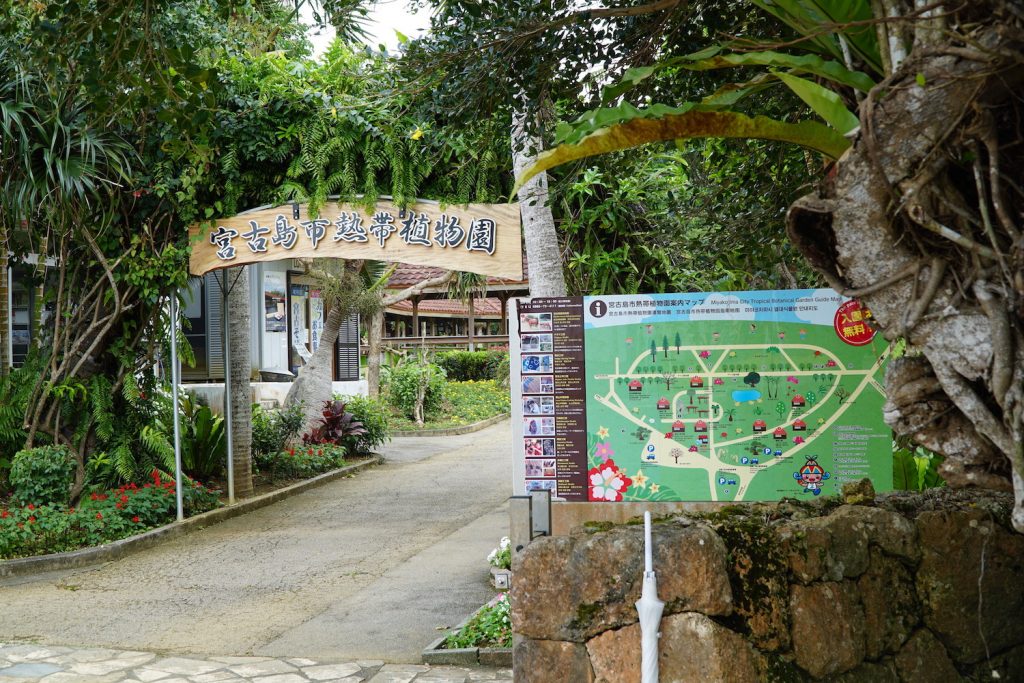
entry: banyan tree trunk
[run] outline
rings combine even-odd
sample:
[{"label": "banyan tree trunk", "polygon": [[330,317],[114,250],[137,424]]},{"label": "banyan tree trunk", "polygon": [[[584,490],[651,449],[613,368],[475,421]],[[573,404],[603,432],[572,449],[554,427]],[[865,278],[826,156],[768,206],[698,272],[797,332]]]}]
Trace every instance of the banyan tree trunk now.
[{"label": "banyan tree trunk", "polygon": [[941,472],[950,485],[1014,490],[1013,526],[1024,532],[1024,241],[1021,236],[1024,211],[1024,11],[1020,2],[981,0],[968,3],[948,3],[928,22],[887,23],[890,41],[906,50],[889,54],[895,71],[871,92],[860,107],[861,126],[850,149],[836,164],[825,187],[792,205],[788,218],[789,236],[838,291],[859,298],[872,312],[875,323],[887,338],[907,340],[907,356],[891,362],[887,375],[886,421],[900,434],[946,456]]}]

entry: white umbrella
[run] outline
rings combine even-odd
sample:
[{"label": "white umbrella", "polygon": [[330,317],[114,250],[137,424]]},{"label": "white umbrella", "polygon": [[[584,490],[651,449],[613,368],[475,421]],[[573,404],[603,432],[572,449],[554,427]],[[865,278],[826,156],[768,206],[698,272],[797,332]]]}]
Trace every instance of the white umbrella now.
[{"label": "white umbrella", "polygon": [[651,518],[649,510],[644,512],[645,534],[645,567],[641,599],[634,603],[638,612],[641,631],[642,661],[642,683],[658,683],[658,646],[660,623],[665,603],[657,598],[657,581],[653,567],[651,533]]}]

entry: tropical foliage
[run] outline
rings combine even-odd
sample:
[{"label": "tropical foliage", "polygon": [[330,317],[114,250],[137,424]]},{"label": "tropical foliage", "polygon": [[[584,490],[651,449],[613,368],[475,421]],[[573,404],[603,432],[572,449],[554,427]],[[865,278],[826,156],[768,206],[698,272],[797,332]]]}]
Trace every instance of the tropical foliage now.
[{"label": "tropical foliage", "polygon": [[[83,0],[56,0],[46,3],[15,3],[0,19],[0,122],[6,142],[0,155],[0,248],[17,258],[38,254],[35,282],[44,286],[46,310],[30,370],[0,382],[0,480],[6,475],[15,450],[51,442],[69,447],[76,460],[73,499],[91,482],[127,482],[154,467],[169,472],[173,461],[154,367],[167,353],[167,301],[186,283],[187,224],[286,199],[308,199],[314,208],[333,192],[364,203],[388,193],[401,205],[419,195],[444,200],[495,199],[512,180],[497,161],[506,145],[485,120],[446,136],[435,135],[433,122],[410,114],[409,97],[394,89],[395,71],[386,57],[338,42],[322,60],[314,61],[294,15],[276,3],[110,2],[98,8]],[[187,434],[197,447],[185,456],[195,470],[213,474],[222,450],[219,421],[197,407]],[[313,4],[352,36],[359,28],[342,24],[365,15],[365,5],[347,0]],[[185,362],[191,359],[184,335],[178,335]]]},{"label": "tropical foliage", "polygon": [[370,453],[390,440],[389,409],[382,400],[364,396],[342,396],[336,395],[335,400],[343,401],[347,408],[362,425],[365,433],[355,436],[347,441],[345,445],[351,453],[366,454]]},{"label": "tropical foliage", "polygon": [[[151,480],[141,485],[131,483],[113,489],[93,491],[74,506],[68,506],[66,502],[39,501],[0,507],[0,559],[5,559],[73,550],[98,545],[141,533],[145,530],[172,522],[176,516],[176,486],[154,470]],[[212,509],[218,505],[218,492],[207,488],[196,482],[186,480],[182,490],[183,505],[189,515]]]},{"label": "tropical foliage", "polygon": [[431,362],[422,354],[418,356],[410,356],[397,365],[388,369],[384,379],[388,401],[403,417],[413,420],[419,425],[423,425],[427,415],[434,413],[441,407],[447,382],[445,371],[439,366]]},{"label": "tropical foliage", "polygon": [[252,447],[254,456],[276,453],[283,450],[298,437],[304,422],[303,407],[299,404],[279,409],[265,409],[258,404],[254,404],[252,411]]},{"label": "tropical foliage", "polygon": [[[444,388],[442,398],[434,410],[425,413],[424,424],[420,424],[393,406],[390,421],[394,429],[404,431],[446,429],[475,424],[487,419],[510,413],[510,395],[507,385],[497,380],[464,381],[462,382],[447,382]],[[506,373],[504,382],[508,380]]]},{"label": "tropical foliage", "polygon": [[328,444],[342,447],[345,443],[366,435],[367,431],[355,415],[347,410],[346,402],[332,399],[324,401],[319,422],[310,432],[303,435],[303,444],[308,445]]},{"label": "tropical foliage", "polygon": [[307,478],[333,470],[345,465],[346,448],[328,443],[312,445],[308,444],[289,448],[271,453],[258,453],[255,458],[255,463],[260,473],[266,475],[272,482],[279,479],[290,480]]},{"label": "tropical foliage", "polygon": [[456,632],[448,636],[443,642],[443,646],[449,649],[479,647],[493,647],[510,648],[512,644],[512,631],[510,617],[510,604],[507,594],[502,594],[479,610]]}]

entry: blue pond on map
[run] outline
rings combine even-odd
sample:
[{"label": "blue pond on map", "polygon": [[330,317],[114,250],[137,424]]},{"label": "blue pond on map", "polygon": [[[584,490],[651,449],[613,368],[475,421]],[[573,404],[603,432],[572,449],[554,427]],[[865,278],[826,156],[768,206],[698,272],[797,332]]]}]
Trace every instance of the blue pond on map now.
[{"label": "blue pond on map", "polygon": [[761,392],[756,390],[751,389],[749,390],[737,390],[732,392],[732,398],[734,402],[739,403],[755,401],[761,397]]}]

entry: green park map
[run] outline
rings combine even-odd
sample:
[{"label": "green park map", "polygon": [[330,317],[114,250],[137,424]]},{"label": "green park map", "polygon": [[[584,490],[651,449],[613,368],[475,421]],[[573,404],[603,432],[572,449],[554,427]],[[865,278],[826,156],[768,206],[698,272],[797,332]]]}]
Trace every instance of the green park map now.
[{"label": "green park map", "polygon": [[545,490],[567,501],[763,501],[837,494],[843,483],[869,477],[878,491],[892,489],[892,431],[882,420],[884,369],[890,346],[871,326],[871,311],[829,289],[746,292],[597,296],[518,301],[513,318],[520,327],[509,343],[517,361],[512,375],[516,389],[514,432],[521,449],[516,476],[518,493]]}]

